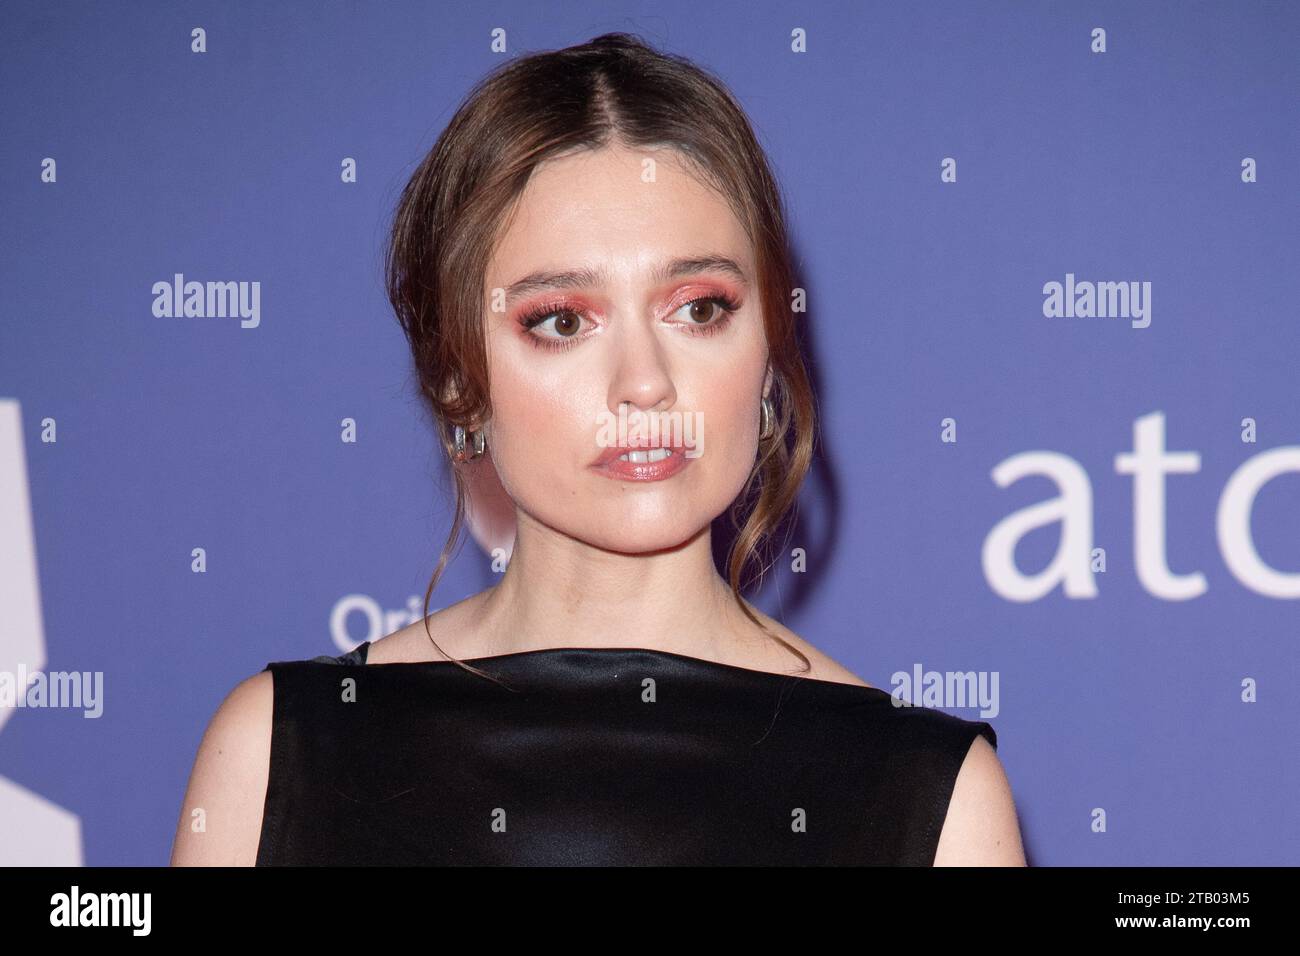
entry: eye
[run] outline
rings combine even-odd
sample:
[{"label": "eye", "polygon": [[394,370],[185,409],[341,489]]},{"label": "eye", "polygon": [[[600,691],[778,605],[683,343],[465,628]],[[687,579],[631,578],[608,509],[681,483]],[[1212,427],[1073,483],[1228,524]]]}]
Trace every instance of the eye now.
[{"label": "eye", "polygon": [[[528,331],[528,337],[542,341],[538,343],[546,347],[564,346],[567,340],[577,340],[582,324],[582,315],[570,307],[544,305],[521,317],[518,322]],[[540,334],[532,330],[551,324],[551,331],[555,334]]]},{"label": "eye", "polygon": [[739,303],[726,295],[700,297],[683,304],[677,311],[686,320],[687,332],[694,334],[711,334],[721,330],[730,320],[732,316],[740,307]]}]

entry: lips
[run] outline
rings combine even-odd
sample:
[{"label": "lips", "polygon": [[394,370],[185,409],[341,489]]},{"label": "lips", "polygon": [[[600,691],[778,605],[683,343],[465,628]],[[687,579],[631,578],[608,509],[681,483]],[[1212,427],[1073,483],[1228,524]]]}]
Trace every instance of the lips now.
[{"label": "lips", "polygon": [[623,445],[606,447],[592,464],[598,467],[604,466],[630,451],[639,450],[651,450],[657,448],[668,448],[672,450],[674,456],[683,455],[687,448],[679,441],[663,440],[653,441],[647,437],[638,441],[629,441]]},{"label": "lips", "polygon": [[686,456],[683,445],[656,446],[668,448],[672,452],[657,460],[640,462],[620,460],[617,456],[626,452],[639,450],[650,451],[654,446],[642,444],[637,447],[621,446],[606,449],[599,460],[592,465],[593,470],[604,477],[624,482],[643,483],[661,482],[672,477],[691,465],[694,459]]}]

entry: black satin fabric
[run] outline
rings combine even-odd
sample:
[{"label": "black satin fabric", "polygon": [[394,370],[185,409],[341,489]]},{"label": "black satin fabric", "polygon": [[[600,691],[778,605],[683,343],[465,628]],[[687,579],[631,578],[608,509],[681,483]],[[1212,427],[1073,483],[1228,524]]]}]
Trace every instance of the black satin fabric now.
[{"label": "black satin fabric", "polygon": [[515,693],[447,662],[366,664],[367,642],[348,655],[267,664],[274,678],[274,717],[269,775],[257,865],[931,865],[958,770],[976,735],[998,743],[992,726],[926,707],[895,707],[891,694],[879,689],[763,672],[651,649],[561,648],[517,653],[470,662],[517,688]]}]

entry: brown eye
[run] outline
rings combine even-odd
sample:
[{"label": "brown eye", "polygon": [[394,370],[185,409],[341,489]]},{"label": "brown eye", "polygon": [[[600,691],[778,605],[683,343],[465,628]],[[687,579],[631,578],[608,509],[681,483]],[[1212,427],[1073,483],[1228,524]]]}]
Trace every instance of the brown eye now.
[{"label": "brown eye", "polygon": [[580,329],[581,325],[581,319],[576,313],[569,311],[561,311],[556,313],[555,329],[564,337],[570,337]]},{"label": "brown eye", "polygon": [[678,315],[685,310],[689,312],[690,321],[683,323],[687,332],[692,335],[712,335],[724,331],[732,321],[732,317],[740,307],[740,302],[728,296],[716,295],[700,297],[682,304],[678,307],[674,314]]},{"label": "brown eye", "polygon": [[711,299],[700,299],[690,304],[690,315],[691,319],[701,324],[705,323],[713,318],[714,308],[714,301]]}]

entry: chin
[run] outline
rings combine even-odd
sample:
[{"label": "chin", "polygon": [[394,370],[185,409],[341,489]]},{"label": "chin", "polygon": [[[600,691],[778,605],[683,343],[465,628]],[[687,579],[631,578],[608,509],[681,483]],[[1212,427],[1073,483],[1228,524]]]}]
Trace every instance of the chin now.
[{"label": "chin", "polygon": [[687,525],[678,514],[670,522],[630,520],[626,518],[619,519],[615,530],[611,530],[611,524],[605,524],[598,528],[586,529],[589,533],[577,532],[574,536],[592,545],[609,551],[626,554],[642,554],[670,550],[686,543],[700,530],[700,525]]}]

